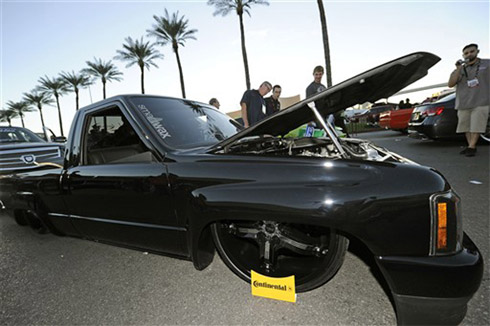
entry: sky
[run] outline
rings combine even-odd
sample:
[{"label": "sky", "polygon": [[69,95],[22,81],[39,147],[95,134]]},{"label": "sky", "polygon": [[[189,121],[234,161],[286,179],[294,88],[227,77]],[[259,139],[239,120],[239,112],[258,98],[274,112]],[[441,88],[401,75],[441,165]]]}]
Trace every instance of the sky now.
[{"label": "sky", "polygon": [[[238,111],[241,97],[246,88],[238,16],[232,12],[227,17],[213,16],[214,8],[200,0],[188,1],[25,1],[1,0],[0,9],[1,14],[0,101],[3,110],[7,101],[20,101],[24,94],[37,86],[40,76],[56,77],[62,72],[79,71],[95,58],[113,61],[124,75],[121,82],[107,83],[107,97],[123,94],[140,94],[140,72],[137,66],[126,68],[126,63],[113,59],[127,37],[156,41],[145,32],[152,27],[154,15],[163,16],[166,8],[170,14],[177,11],[188,20],[189,28],[197,29],[196,40],[189,40],[179,51],[183,69],[187,98],[207,103],[212,96],[219,99],[223,112]],[[426,51],[441,57],[441,61],[431,69],[426,77],[406,88],[410,89],[447,82],[464,45],[471,43],[479,44],[481,58],[489,58],[489,0],[479,1],[324,1],[329,35],[333,85],[383,63],[413,52]],[[313,79],[312,72],[315,65],[325,65],[319,12],[316,1],[281,1],[269,0],[270,6],[257,5],[250,8],[251,17],[244,15],[245,34],[252,88],[257,88],[265,80],[282,86],[282,96],[305,96],[305,89]],[[156,46],[165,59],[155,61],[158,67],[145,72],[145,94],[182,97],[176,58],[170,46]],[[65,136],[75,113],[75,94],[69,92],[60,99]],[[102,84],[98,81],[80,92],[80,107],[102,100]],[[58,113],[55,106],[47,106],[42,109],[46,125],[59,135]],[[396,103],[409,96],[412,103],[421,101],[442,88],[422,92],[390,97],[388,101]],[[39,111],[27,113],[25,120],[26,127],[37,132],[41,131]],[[21,126],[21,119],[13,119],[13,125]]]}]

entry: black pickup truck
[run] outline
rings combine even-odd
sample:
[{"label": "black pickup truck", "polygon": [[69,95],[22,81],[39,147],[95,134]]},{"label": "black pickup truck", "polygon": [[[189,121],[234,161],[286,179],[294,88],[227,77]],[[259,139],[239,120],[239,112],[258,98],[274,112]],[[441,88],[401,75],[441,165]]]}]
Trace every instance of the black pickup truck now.
[{"label": "black pickup truck", "polygon": [[[144,95],[126,95],[113,97],[77,111],[68,139],[63,166],[0,178],[2,202],[19,224],[31,226],[39,231],[94,240],[191,260],[197,270],[205,269],[210,264],[217,250],[226,265],[240,278],[250,282],[251,270],[273,277],[295,276],[297,292],[309,291],[328,282],[340,268],[350,239],[361,241],[371,252],[391,289],[399,324],[458,324],[465,316],[467,303],[480,286],[484,266],[479,250],[463,231],[460,199],[443,176],[432,168],[422,166],[365,140],[338,137],[330,124],[322,117],[356,104],[388,97],[425,75],[440,58],[428,53],[421,52],[402,57],[370,70],[302,101],[244,130],[234,121],[209,105],[184,99]],[[323,127],[327,137],[284,138],[289,131],[311,121]]]}]

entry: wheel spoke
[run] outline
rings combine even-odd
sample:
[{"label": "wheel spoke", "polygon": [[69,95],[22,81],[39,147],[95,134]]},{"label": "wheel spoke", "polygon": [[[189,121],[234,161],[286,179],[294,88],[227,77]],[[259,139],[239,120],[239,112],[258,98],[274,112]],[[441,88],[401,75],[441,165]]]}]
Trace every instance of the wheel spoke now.
[{"label": "wheel spoke", "polygon": [[295,228],[286,225],[282,225],[280,229],[282,235],[283,235],[288,238],[295,240],[295,241],[309,245],[317,245],[319,240],[315,238],[300,231]]},{"label": "wheel spoke", "polygon": [[294,240],[283,235],[279,235],[280,244],[281,248],[286,248],[290,250],[299,254],[308,255],[314,255],[320,252],[320,247],[319,247],[315,245],[302,243]]},{"label": "wheel spoke", "polygon": [[276,250],[275,245],[276,241],[272,241],[261,234],[258,238],[259,250],[259,257],[262,263],[262,267],[268,272],[272,271],[275,265],[276,254]]},{"label": "wheel spoke", "polygon": [[306,255],[316,255],[314,256],[326,255],[328,251],[327,238],[326,236],[321,236],[320,239],[310,236],[298,230],[288,226],[283,225],[281,228],[281,233],[279,237],[283,247],[288,249],[296,253]]},{"label": "wheel spoke", "polygon": [[238,226],[232,223],[228,227],[229,232],[234,235],[241,238],[256,239],[259,232],[260,231],[256,228],[250,227],[244,227]]}]

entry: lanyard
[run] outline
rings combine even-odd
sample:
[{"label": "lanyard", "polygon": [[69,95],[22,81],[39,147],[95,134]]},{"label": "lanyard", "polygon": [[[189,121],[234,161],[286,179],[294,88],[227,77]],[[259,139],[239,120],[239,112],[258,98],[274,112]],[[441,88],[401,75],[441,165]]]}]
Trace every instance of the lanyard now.
[{"label": "lanyard", "polygon": [[[481,59],[479,59],[475,75],[474,79],[477,79],[479,72],[480,67]],[[466,66],[463,67],[465,76],[468,80],[468,74],[466,68]]]}]

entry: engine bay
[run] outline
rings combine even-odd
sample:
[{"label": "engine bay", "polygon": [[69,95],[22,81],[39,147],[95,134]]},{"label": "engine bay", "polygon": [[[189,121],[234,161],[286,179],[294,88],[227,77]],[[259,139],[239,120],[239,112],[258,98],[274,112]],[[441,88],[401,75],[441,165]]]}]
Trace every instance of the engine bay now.
[{"label": "engine bay", "polygon": [[220,150],[220,152],[230,154],[255,154],[277,156],[301,156],[325,158],[343,158],[375,161],[398,162],[416,164],[416,163],[386,149],[375,145],[371,141],[353,138],[339,138],[339,141],[345,153],[342,155],[330,138],[326,137],[317,138],[313,137],[289,138],[276,137],[268,135],[260,136],[245,137]]}]

